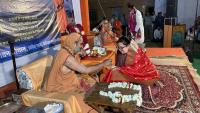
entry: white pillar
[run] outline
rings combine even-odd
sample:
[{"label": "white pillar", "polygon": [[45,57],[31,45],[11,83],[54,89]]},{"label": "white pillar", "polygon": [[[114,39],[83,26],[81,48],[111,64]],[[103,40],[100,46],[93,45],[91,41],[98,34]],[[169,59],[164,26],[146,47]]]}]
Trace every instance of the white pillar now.
[{"label": "white pillar", "polygon": [[78,24],[82,24],[81,11],[80,4],[80,0],[72,0],[73,7],[74,13],[75,23]]}]

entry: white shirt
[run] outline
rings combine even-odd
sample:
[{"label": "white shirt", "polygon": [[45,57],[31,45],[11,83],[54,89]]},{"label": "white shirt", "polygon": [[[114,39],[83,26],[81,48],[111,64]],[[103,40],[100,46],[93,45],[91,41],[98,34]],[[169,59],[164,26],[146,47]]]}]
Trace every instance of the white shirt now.
[{"label": "white shirt", "polygon": [[157,28],[154,32],[154,39],[162,39],[163,35],[163,33],[162,29],[158,30]]},{"label": "white shirt", "polygon": [[135,41],[140,44],[144,43],[144,28],[142,15],[140,11],[136,9],[136,25],[135,29],[136,33],[140,28],[141,33],[141,37],[138,41],[137,38]]}]

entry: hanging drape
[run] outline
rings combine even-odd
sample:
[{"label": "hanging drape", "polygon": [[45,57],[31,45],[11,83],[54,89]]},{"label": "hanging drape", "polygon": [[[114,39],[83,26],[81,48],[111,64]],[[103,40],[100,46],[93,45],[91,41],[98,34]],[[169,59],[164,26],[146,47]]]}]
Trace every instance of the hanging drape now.
[{"label": "hanging drape", "polygon": [[67,17],[64,6],[64,0],[54,0],[54,3],[56,7],[56,11],[57,15],[55,16],[57,16],[57,20],[56,20],[58,24],[58,26],[60,33],[65,33],[67,26]]}]

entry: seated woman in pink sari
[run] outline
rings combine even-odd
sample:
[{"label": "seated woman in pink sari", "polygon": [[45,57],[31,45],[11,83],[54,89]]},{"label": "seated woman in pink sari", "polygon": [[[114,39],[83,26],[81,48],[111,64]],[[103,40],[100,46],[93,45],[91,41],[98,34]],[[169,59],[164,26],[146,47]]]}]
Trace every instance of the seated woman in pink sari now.
[{"label": "seated woman in pink sari", "polygon": [[150,60],[143,51],[136,43],[134,40],[130,41],[125,37],[123,37],[119,39],[117,43],[118,51],[122,53],[122,57],[117,59],[119,61],[121,61],[120,67],[112,69],[103,77],[102,81],[105,82],[131,82],[146,85],[153,85],[154,82],[158,80],[160,76],[156,68],[151,62]]}]

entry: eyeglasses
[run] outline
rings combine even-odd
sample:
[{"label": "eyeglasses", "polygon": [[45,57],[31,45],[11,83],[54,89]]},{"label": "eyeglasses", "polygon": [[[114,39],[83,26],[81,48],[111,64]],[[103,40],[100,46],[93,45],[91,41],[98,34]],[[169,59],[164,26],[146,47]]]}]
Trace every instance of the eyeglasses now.
[{"label": "eyeglasses", "polygon": [[119,50],[122,50],[126,47],[128,46],[122,46],[124,47],[120,46],[117,46],[118,51]]}]

